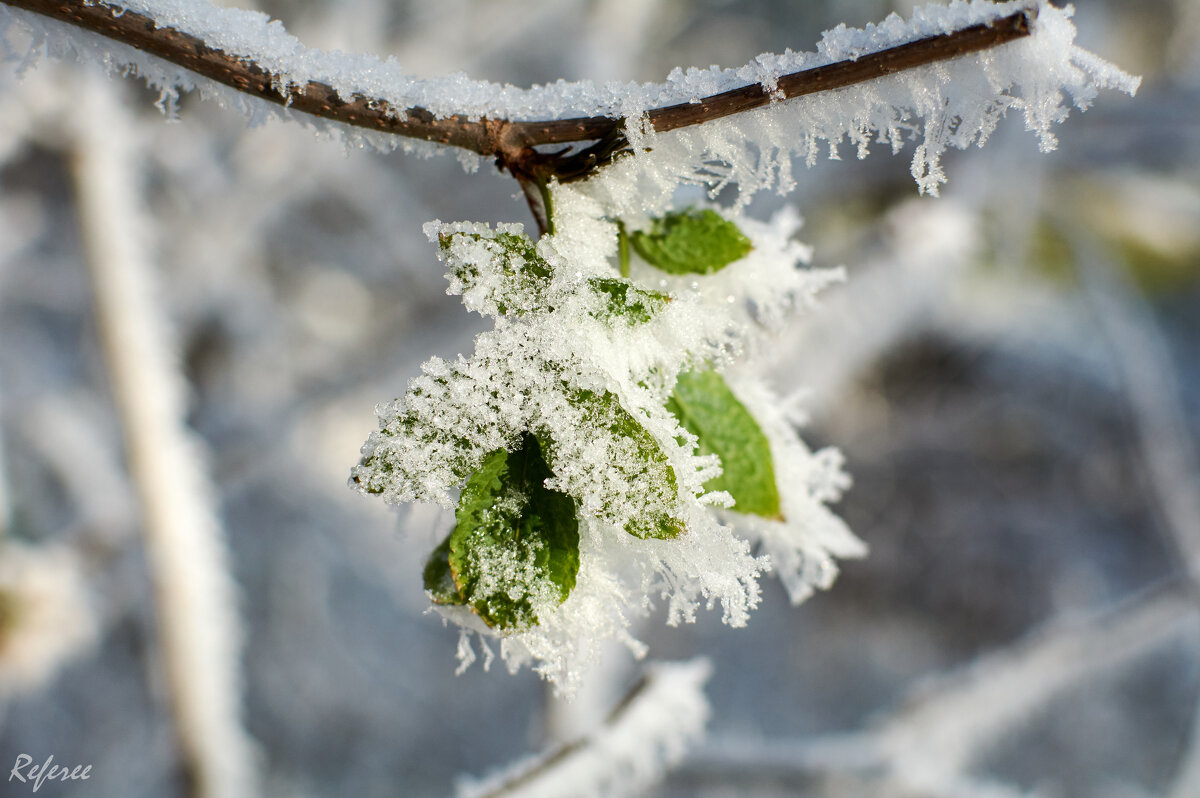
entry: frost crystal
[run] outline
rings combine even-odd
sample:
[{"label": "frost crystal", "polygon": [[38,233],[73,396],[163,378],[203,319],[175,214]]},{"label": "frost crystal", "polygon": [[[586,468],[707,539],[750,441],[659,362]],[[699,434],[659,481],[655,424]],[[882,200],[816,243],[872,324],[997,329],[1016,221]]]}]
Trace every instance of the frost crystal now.
[{"label": "frost crystal", "polygon": [[[997,2],[974,0],[919,7],[907,21],[896,15],[860,30],[840,26],[825,33],[815,52],[763,54],[739,69],[674,69],[663,83],[559,82],[523,88],[470,79],[461,74],[425,79],[412,76],[395,59],[310,49],[262,12],[217,7],[207,0],[112,0],[111,5],[153,18],[157,26],[178,29],[236,57],[255,62],[271,73],[278,88],[287,89],[315,81],[332,87],[344,101],[367,96],[397,109],[422,108],[438,118],[453,116],[529,121],[594,116],[627,118],[634,145],[654,146],[654,157],[634,159],[625,167],[641,173],[643,188],[668,195],[680,180],[697,181],[701,164],[724,163],[717,185],[738,184],[745,193],[772,186],[786,192],[792,186],[791,159],[796,154],[811,164],[824,148],[833,158],[846,140],[862,158],[874,142],[898,151],[907,137],[917,141],[911,169],[923,192],[935,193],[945,178],[939,159],[947,148],[983,143],[1007,110],[1019,111],[1046,150],[1056,145],[1050,127],[1067,116],[1064,92],[1083,110],[1103,87],[1134,93],[1139,81],[1075,45],[1071,6],[1061,9],[1044,2]],[[973,25],[985,24],[1030,7],[1036,11],[1032,35],[1005,45],[856,86],[772,104],[758,110],[657,136],[635,123],[649,109],[697,101],[706,96],[755,83],[773,92],[782,76]],[[0,49],[26,67],[42,53],[74,54],[118,72],[132,69],[163,93],[159,104],[172,113],[180,92],[196,89],[259,120],[280,115],[300,118],[352,145],[432,153],[440,150],[436,145],[326,123],[243,95],[141,51],[16,8],[0,5]],[[5,26],[11,18],[33,36],[22,45],[6,40]],[[622,210],[640,210],[645,201],[623,195]],[[480,160],[468,152],[462,163],[476,169]]]}]

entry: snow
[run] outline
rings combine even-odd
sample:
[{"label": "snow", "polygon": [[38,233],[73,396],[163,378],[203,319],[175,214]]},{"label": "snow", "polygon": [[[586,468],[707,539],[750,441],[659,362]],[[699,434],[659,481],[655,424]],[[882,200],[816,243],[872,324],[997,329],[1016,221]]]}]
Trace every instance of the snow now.
[{"label": "snow", "polygon": [[[282,23],[261,12],[219,7],[205,0],[116,0],[111,6],[148,16],[160,27],[169,27],[191,34],[216,49],[257,63],[276,76],[280,87],[297,87],[315,81],[330,85],[347,101],[358,95],[383,99],[397,108],[423,107],[439,118],[459,114],[475,119],[486,117],[519,120],[555,119],[596,115],[632,116],[651,108],[696,101],[705,96],[757,82],[771,89],[782,74],[821,66],[913,40],[995,20],[1029,7],[1029,3],[956,2],[947,7],[929,6],[917,10],[907,22],[894,14],[882,23],[857,30],[841,26],[825,33],[815,52],[764,54],[739,68],[675,69],[662,84],[610,82],[600,86],[590,81],[563,81],[526,88],[471,79],[462,74],[430,79],[415,77],[393,58],[323,51],[307,47],[284,29]],[[1038,27],[1057,30],[1058,11],[1046,5]]]}]

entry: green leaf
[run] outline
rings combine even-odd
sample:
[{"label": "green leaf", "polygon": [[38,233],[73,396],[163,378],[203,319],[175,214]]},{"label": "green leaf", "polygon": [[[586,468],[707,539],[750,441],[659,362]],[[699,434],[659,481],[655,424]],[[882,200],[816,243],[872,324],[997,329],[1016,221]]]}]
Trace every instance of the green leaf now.
[{"label": "green leaf", "polygon": [[400,485],[420,483],[422,474],[414,473],[410,463],[397,455],[394,448],[383,444],[390,439],[397,439],[413,445],[426,446],[435,442],[446,451],[445,457],[456,481],[466,480],[478,466],[480,455],[467,430],[467,434],[457,434],[432,424],[427,409],[419,411],[412,409],[417,402],[424,407],[441,402],[448,402],[458,380],[470,378],[458,373],[448,376],[418,378],[424,383],[411,386],[405,397],[406,409],[381,418],[381,428],[368,439],[380,445],[364,447],[364,454],[351,473],[351,484],[367,494],[385,495]]},{"label": "green leaf", "polygon": [[[605,429],[614,436],[625,438],[633,443],[636,453],[634,462],[614,462],[610,466],[645,493],[648,503],[663,506],[672,506],[675,502],[678,490],[677,477],[668,457],[654,437],[627,411],[622,407],[616,395],[609,391],[599,394],[586,390],[572,391],[572,400],[585,409],[585,423]],[[656,512],[624,522],[624,529],[630,534],[640,538],[668,539],[677,537],[686,531],[684,524],[666,513]]]},{"label": "green leaf", "polygon": [[734,395],[721,375],[714,371],[693,371],[680,374],[674,393],[665,407],[680,420],[684,427],[698,438],[698,450],[701,455],[716,454],[720,459],[724,470],[722,475],[705,483],[705,488],[711,491],[728,491],[735,501],[734,510],[782,521],[782,515],[769,442],[752,415]]},{"label": "green leaf", "polygon": [[[553,272],[552,267],[536,252],[536,242],[524,235],[509,233],[496,233],[492,235],[464,232],[440,234],[439,243],[451,275],[461,281],[464,295],[482,289],[501,315],[522,315],[529,309],[545,306],[544,296]],[[502,278],[497,282],[481,273],[480,265],[474,257],[461,257],[456,253],[455,242],[460,239],[476,242],[482,241],[490,257],[486,269]]]},{"label": "green leaf", "polygon": [[607,304],[597,316],[607,320],[619,318],[633,324],[649,322],[669,301],[669,295],[662,292],[640,289],[627,279],[598,277],[588,279],[589,286],[598,293],[605,295]]},{"label": "green leaf", "polygon": [[435,598],[446,595],[451,603],[468,604],[490,626],[508,629],[537,624],[536,607],[551,601],[562,603],[574,587],[579,566],[579,541],[576,505],[571,497],[545,487],[545,481],[552,476],[537,438],[527,433],[516,451],[497,450],[489,454],[463,488],[456,513],[456,526],[447,540],[446,562],[457,597],[447,589],[441,564],[441,546],[426,567],[426,585]]},{"label": "green leaf", "polygon": [[661,270],[673,274],[710,274],[747,255],[752,249],[751,242],[737,226],[710,209],[689,209],[679,212],[672,212],[659,219],[654,219],[649,232],[635,231],[630,234],[630,240],[637,253],[647,262]]}]

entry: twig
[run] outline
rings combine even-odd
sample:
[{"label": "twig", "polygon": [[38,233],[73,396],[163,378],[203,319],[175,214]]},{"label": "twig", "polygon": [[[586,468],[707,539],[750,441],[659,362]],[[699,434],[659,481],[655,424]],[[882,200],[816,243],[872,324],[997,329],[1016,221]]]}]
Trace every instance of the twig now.
[{"label": "twig", "polygon": [[713,739],[693,754],[680,770],[687,776],[709,780],[716,774],[747,773],[757,778],[791,782],[834,774],[859,774],[865,779],[900,785],[924,795],[966,795],[967,769],[986,746],[1001,737],[1018,722],[1045,708],[1054,697],[1080,684],[1086,678],[1122,666],[1195,627],[1197,610],[1184,589],[1165,585],[1085,617],[1051,623],[1017,643],[987,654],[965,667],[921,684],[917,695],[869,729],[853,733],[798,740],[755,741]]},{"label": "twig", "polygon": [[1167,344],[1150,309],[1127,278],[1080,234],[1072,243],[1080,254],[1078,270],[1123,386],[1137,438],[1139,453],[1149,478],[1147,483],[1172,541],[1200,599],[1200,456],[1181,400],[1182,390]]},{"label": "twig", "polygon": [[80,131],[76,139],[75,181],[85,257],[92,274],[96,315],[107,368],[126,441],[128,465],[139,496],[147,555],[154,583],[160,641],[174,725],[179,738],[190,795],[196,798],[237,798],[254,794],[252,743],[240,723],[240,625],[235,604],[235,592],[208,479],[201,464],[202,445],[186,428],[183,390],[162,307],[154,298],[152,269],[140,237],[141,208],[133,184],[132,135],[107,82],[97,80],[86,87],[84,116],[103,121]]},{"label": "twig", "polygon": [[[357,96],[347,101],[328,85],[313,80],[302,86],[292,86],[253,61],[215,49],[199,38],[173,28],[159,28],[152,18],[105,3],[88,0],[0,0],[4,3],[84,28],[158,57],[241,92],[312,115],[353,126],[463,148],[484,156],[496,156],[501,165],[519,175],[557,176],[565,180],[585,174],[629,147],[623,131],[626,120],[603,116],[540,121],[473,119],[461,114],[438,118],[422,107],[398,109],[379,98]],[[1037,8],[1031,7],[986,24],[975,25],[835,63],[782,76],[773,90],[756,83],[690,102],[647,111],[648,124],[657,132],[665,132],[761,107],[772,102],[854,85],[895,73],[1005,44],[1030,34]],[[593,141],[598,145],[575,153],[537,153],[535,146]]]},{"label": "twig", "polygon": [[741,778],[794,782],[799,779],[820,779],[831,774],[858,775],[876,786],[882,781],[924,794],[972,795],[961,786],[971,783],[966,772],[979,752],[1023,719],[1044,709],[1053,698],[1089,677],[1121,667],[1196,627],[1196,607],[1182,588],[1166,584],[1083,617],[1051,623],[1018,642],[985,655],[965,667],[920,684],[916,696],[866,730],[822,737],[785,740],[712,739],[693,752],[679,770],[685,777],[710,782],[715,778]]},{"label": "twig", "polygon": [[1183,590],[1169,588],[1155,590],[1084,618],[1054,622],[1016,644],[983,657],[960,672],[923,686],[921,695],[881,724],[877,733],[892,769],[908,782],[922,784],[942,777],[949,782],[961,776],[983,750],[1017,723],[1044,709],[1055,696],[1081,684],[1085,678],[1123,666],[1186,631],[1194,631],[1196,609]]},{"label": "twig", "polygon": [[627,795],[640,792],[683,756],[685,746],[701,735],[710,710],[702,689],[711,671],[707,660],[701,659],[686,663],[654,663],[593,733],[555,749],[535,759],[514,765],[488,783],[459,790],[460,798],[526,798],[548,795],[564,798],[586,795]]}]

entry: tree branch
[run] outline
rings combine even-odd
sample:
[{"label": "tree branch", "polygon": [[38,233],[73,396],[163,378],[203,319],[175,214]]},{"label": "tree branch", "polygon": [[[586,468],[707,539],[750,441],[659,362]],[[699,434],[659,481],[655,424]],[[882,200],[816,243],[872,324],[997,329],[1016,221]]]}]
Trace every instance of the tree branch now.
[{"label": "tree branch", "polygon": [[[382,99],[358,96],[347,102],[331,86],[315,81],[291,88],[260,64],[213,48],[199,38],[175,29],[158,27],[152,18],[96,0],[0,0],[4,3],[77,26],[158,57],[241,92],[315,116],[361,128],[463,148],[484,156],[494,156],[519,179],[580,178],[629,147],[623,131],[626,120],[603,116],[541,121],[474,119],[462,114],[439,118],[421,107],[397,109]],[[774,91],[754,83],[689,103],[648,110],[648,124],[657,132],[669,131],[761,107],[772,102],[854,85],[905,70],[991,48],[1030,35],[1036,6],[996,20],[781,77]],[[594,145],[574,154],[535,152],[535,146],[595,141]]]},{"label": "tree branch", "polygon": [[702,689],[712,669],[705,659],[679,663],[654,663],[612,710],[600,726],[587,735],[534,758],[521,761],[480,782],[461,786],[457,798],[530,798],[534,796],[567,794],[582,784],[606,784],[608,795],[640,794],[680,760],[686,749],[701,736],[710,711]]}]

